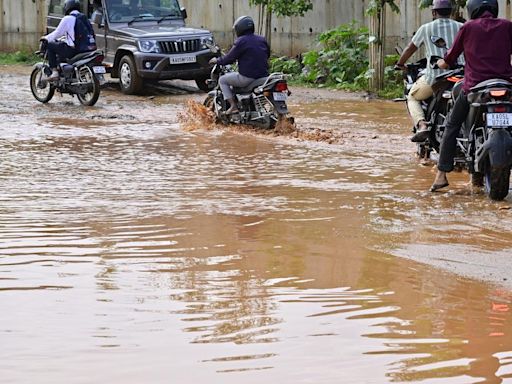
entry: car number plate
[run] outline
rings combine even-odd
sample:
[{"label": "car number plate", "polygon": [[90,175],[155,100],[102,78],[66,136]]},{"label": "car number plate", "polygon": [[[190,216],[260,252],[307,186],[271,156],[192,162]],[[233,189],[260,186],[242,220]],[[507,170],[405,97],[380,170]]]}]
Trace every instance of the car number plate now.
[{"label": "car number plate", "polygon": [[512,126],[512,113],[487,113],[487,126],[492,127],[507,127]]},{"label": "car number plate", "polygon": [[106,71],[105,67],[101,66],[94,66],[93,68],[93,72],[97,74],[105,74],[106,72]]},{"label": "car number plate", "polygon": [[286,101],[287,99],[287,93],[283,92],[274,92],[273,95],[274,100],[277,101]]},{"label": "car number plate", "polygon": [[188,56],[174,56],[170,57],[170,64],[178,64],[195,63],[197,60],[196,56],[190,55]]}]

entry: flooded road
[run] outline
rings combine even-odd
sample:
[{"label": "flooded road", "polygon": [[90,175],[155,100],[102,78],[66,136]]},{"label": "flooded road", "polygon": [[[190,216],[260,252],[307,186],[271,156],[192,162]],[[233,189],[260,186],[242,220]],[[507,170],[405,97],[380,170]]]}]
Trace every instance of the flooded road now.
[{"label": "flooded road", "polygon": [[0,72],[3,98],[0,102],[0,327],[0,383],[259,383],[272,380],[283,383],[512,383],[512,335],[510,259],[512,239],[511,200],[496,204],[467,188],[467,175],[453,174],[450,193],[426,193],[434,175],[433,168],[419,165],[408,139],[408,124],[402,105],[376,101],[297,99],[291,107],[299,128],[337,133],[333,144],[222,129],[182,129],[177,116],[189,98],[200,100],[202,96],[182,87],[172,94],[132,98],[111,90],[104,91],[96,107],[84,108],[67,96],[43,106],[31,98],[25,68]]}]

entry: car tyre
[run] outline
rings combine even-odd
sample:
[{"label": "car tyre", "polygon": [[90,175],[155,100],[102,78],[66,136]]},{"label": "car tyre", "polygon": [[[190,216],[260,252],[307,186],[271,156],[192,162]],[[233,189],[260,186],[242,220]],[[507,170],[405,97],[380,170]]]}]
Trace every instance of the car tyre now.
[{"label": "car tyre", "polygon": [[142,78],[138,75],[135,63],[133,57],[129,55],[126,55],[121,58],[119,65],[119,73],[120,85],[121,91],[125,94],[138,94],[142,90],[143,82]]},{"label": "car tyre", "polygon": [[208,92],[209,91],[209,87],[207,83],[205,82],[210,78],[208,77],[203,77],[195,79],[196,85],[200,90],[204,92]]}]

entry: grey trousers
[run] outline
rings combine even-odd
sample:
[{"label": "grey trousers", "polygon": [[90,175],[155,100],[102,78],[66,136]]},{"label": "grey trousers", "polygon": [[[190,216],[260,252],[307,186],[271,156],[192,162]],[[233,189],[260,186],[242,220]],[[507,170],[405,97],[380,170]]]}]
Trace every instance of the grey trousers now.
[{"label": "grey trousers", "polygon": [[232,87],[242,88],[247,86],[255,80],[251,78],[242,75],[237,72],[230,72],[220,77],[219,82],[223,95],[225,100],[232,99],[234,96],[232,89]]}]

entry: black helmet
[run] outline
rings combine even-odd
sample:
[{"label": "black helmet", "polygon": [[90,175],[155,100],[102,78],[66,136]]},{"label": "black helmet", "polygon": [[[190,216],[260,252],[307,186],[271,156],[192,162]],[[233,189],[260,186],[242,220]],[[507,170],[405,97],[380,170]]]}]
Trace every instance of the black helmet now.
[{"label": "black helmet", "polygon": [[237,37],[239,37],[246,34],[254,33],[255,29],[255,27],[253,19],[249,16],[240,16],[235,22],[233,26],[233,28],[235,31]]},{"label": "black helmet", "polygon": [[489,11],[496,17],[498,16],[499,6],[497,0],[469,0],[467,4],[468,15],[471,19],[475,19],[481,16],[484,11]]},{"label": "black helmet", "polygon": [[80,0],[66,0],[63,7],[65,16],[66,15],[69,15],[71,11],[75,10],[80,11]]}]

